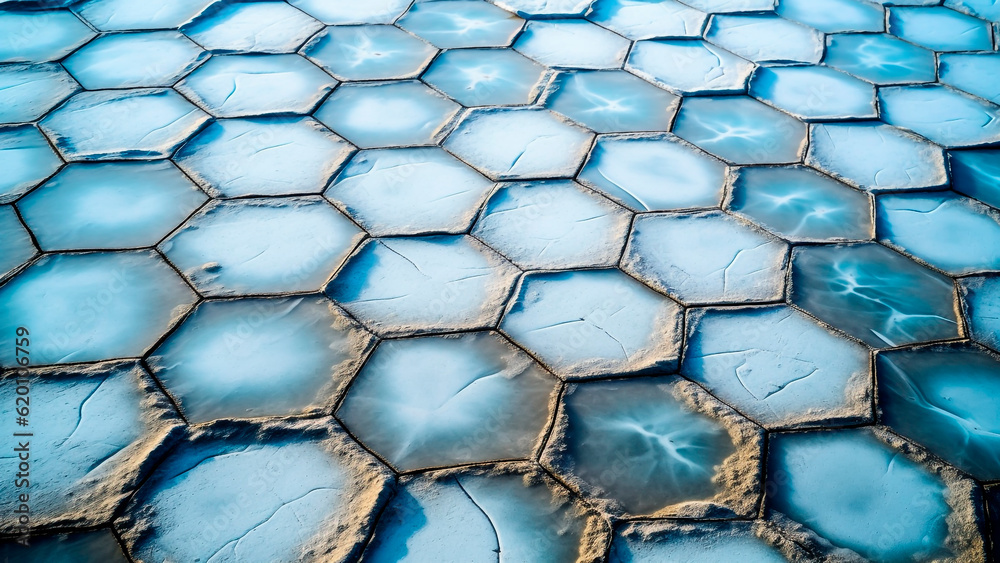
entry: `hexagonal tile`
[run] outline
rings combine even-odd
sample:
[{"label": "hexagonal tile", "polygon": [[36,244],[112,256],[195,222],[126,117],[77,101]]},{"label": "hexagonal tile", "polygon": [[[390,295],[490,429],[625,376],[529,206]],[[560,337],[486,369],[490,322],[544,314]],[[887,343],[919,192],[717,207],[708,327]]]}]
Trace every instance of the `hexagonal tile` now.
[{"label": "hexagonal tile", "polygon": [[538,20],[529,22],[514,45],[517,51],[545,66],[556,68],[604,69],[619,69],[627,54],[630,44],[629,40],[585,20],[570,19],[572,20]]},{"label": "hexagonal tile", "polygon": [[944,0],[943,5],[958,11],[984,19],[996,22],[1000,20],[1000,6],[991,0]]},{"label": "hexagonal tile", "polygon": [[783,241],[749,227],[724,213],[714,212],[640,215],[635,219],[622,262],[623,269],[654,287],[685,303],[738,303],[776,301],[782,298],[788,247]]},{"label": "hexagonal tile", "polygon": [[628,517],[637,516],[703,518],[712,515],[731,517],[748,514],[755,510],[759,487],[755,474],[760,461],[763,432],[693,384],[674,376],[570,384],[563,397],[557,425],[543,454],[542,463],[607,512]]},{"label": "hexagonal tile", "polygon": [[1000,104],[1000,85],[989,78],[1000,73],[1000,54],[992,53],[977,54],[953,53],[939,54],[939,69],[941,82],[982,98],[995,104]]},{"label": "hexagonal tile", "polygon": [[329,0],[289,0],[290,4],[328,25],[375,24],[390,24],[402,14],[412,2],[412,0],[367,0],[363,2],[329,2]]},{"label": "hexagonal tile", "polygon": [[[328,420],[246,422],[221,422],[193,430],[143,485],[115,525],[130,553],[140,560],[153,559],[163,552],[186,561],[206,560],[212,557],[233,560],[294,560],[306,553],[337,561],[355,558],[360,551],[371,523],[389,495],[390,472]],[[210,521],[185,516],[191,513],[220,515]]]},{"label": "hexagonal tile", "polygon": [[363,26],[332,26],[312,38],[302,49],[303,54],[341,80],[368,80],[414,78],[418,76],[438,51],[434,47],[392,25],[367,25]]},{"label": "hexagonal tile", "polygon": [[755,72],[749,86],[749,94],[754,97],[805,121],[872,118],[879,117],[875,105],[875,88],[868,83],[827,67],[817,66],[800,66],[796,67],[760,67]]},{"label": "hexagonal tile", "polygon": [[975,198],[996,208],[1000,208],[1000,157],[1000,151],[994,150],[976,150],[972,151],[951,151],[949,161],[952,178],[952,189],[958,192]]},{"label": "hexagonal tile", "polygon": [[[197,300],[197,296],[154,251],[134,251],[111,253],[60,254],[45,255],[0,288],[0,301],[8,312],[0,322],[0,327],[13,334],[17,326],[29,324],[32,334],[31,362],[35,365],[93,361],[140,356]],[[0,366],[15,366],[14,348],[0,353]]]},{"label": "hexagonal tile", "polygon": [[487,247],[468,236],[436,236],[434,237],[373,239],[366,241],[330,281],[325,290],[328,295],[374,332],[383,336],[420,333],[435,330],[467,330],[493,327],[496,322],[518,273],[515,267]]},{"label": "hexagonal tile", "polygon": [[684,0],[688,5],[707,13],[724,13],[754,11],[771,11],[774,7],[773,0]]},{"label": "hexagonal tile", "polygon": [[493,0],[497,5],[518,15],[525,18],[538,18],[579,17],[587,13],[593,0]]},{"label": "hexagonal tile", "polygon": [[201,128],[210,117],[174,91],[167,89],[134,89],[130,90],[110,90],[81,92],[51,113],[39,123],[40,128],[53,139],[55,145],[66,160],[95,160],[168,158],[177,147]]},{"label": "hexagonal tile", "polygon": [[335,179],[324,195],[374,236],[411,235],[439,233],[458,234],[467,231],[494,183],[438,147],[418,147],[413,148],[367,150],[359,152]]},{"label": "hexagonal tile", "polygon": [[212,5],[183,27],[181,31],[209,50],[224,52],[290,53],[297,49],[311,36],[323,27],[320,23],[303,12],[290,6],[286,2],[268,1],[246,3],[223,0]]},{"label": "hexagonal tile", "polygon": [[975,340],[1000,351],[1000,277],[994,276],[965,277],[959,280],[965,315],[968,320],[970,336]]},{"label": "hexagonal tile", "polygon": [[209,5],[215,0],[145,0],[141,3],[130,0],[86,0],[77,8],[80,14],[97,29],[103,31],[117,31],[139,29],[164,29],[177,28],[204,10]]},{"label": "hexagonal tile", "polygon": [[[0,397],[4,402],[3,413],[9,421],[6,429],[25,437],[17,437],[30,467],[22,472],[30,482],[20,487],[15,486],[15,479],[5,480],[0,489],[9,498],[1,506],[13,514],[18,505],[17,498],[30,486],[30,517],[32,525],[41,527],[94,526],[106,523],[147,474],[152,461],[158,460],[173,444],[182,428],[181,421],[154,381],[136,361],[27,371],[20,374],[8,373],[0,382]],[[30,391],[30,415],[28,427],[15,426],[16,405],[25,404],[25,400],[14,402],[26,386]],[[30,463],[36,458],[30,454],[44,450],[52,456],[44,463]],[[13,516],[5,520],[0,529],[9,534],[17,527]],[[30,336],[36,338],[42,335],[34,331]]]},{"label": "hexagonal tile", "polygon": [[5,99],[0,111],[0,123],[19,123],[32,121],[40,117],[65,99],[78,91],[80,87],[58,63],[29,65],[0,65],[0,91],[4,92]]},{"label": "hexagonal tile", "polygon": [[578,176],[579,180],[638,212],[718,206],[722,198],[726,169],[723,163],[669,134],[646,135],[600,135],[588,160]]},{"label": "hexagonal tile", "polygon": [[467,107],[493,105],[523,105],[532,103],[540,92],[547,74],[545,68],[511,50],[489,49],[460,49],[446,51],[439,56],[421,79]]},{"label": "hexagonal tile", "polygon": [[271,118],[266,119],[231,119],[214,121],[175,154],[177,164],[212,195],[218,197],[235,197],[253,195],[288,195],[320,193],[332,177],[354,151],[350,145],[311,118]]},{"label": "hexagonal tile", "polygon": [[590,147],[593,134],[544,109],[490,109],[471,110],[443,143],[446,149],[494,180],[569,177],[575,174]]},{"label": "hexagonal tile", "polygon": [[24,62],[33,63],[59,60],[97,35],[71,11],[65,10],[41,11],[6,11],[0,12],[0,63],[9,63]]},{"label": "hexagonal tile", "polygon": [[[767,507],[809,527],[797,530],[805,541],[828,541],[826,549],[847,548],[869,560],[898,561],[944,557],[978,559],[983,549],[982,540],[972,539],[977,525],[966,523],[977,518],[966,494],[957,492],[973,485],[962,481],[953,470],[924,467],[931,460],[901,453],[913,450],[883,431],[862,428],[835,431],[773,434],[769,446],[768,475],[781,475],[782,486],[776,486],[767,499]],[[886,531],[892,522],[892,541],[887,541]]]},{"label": "hexagonal tile", "polygon": [[587,18],[632,40],[638,40],[659,37],[700,37],[701,31],[708,16],[704,13],[673,0],[666,0],[658,2],[648,2],[632,0],[598,0],[592,5],[592,9]]},{"label": "hexagonal tile", "polygon": [[989,270],[1000,270],[1000,212],[978,202],[951,192],[881,195],[876,200],[876,212],[878,236],[880,240],[953,275],[962,275]]},{"label": "hexagonal tile", "polygon": [[913,131],[940,145],[947,147],[962,147],[1000,143],[1000,107],[940,85],[904,86],[879,89],[879,101],[882,120],[890,124]]},{"label": "hexagonal tile", "polygon": [[727,209],[756,223],[791,242],[812,242],[869,240],[873,238],[872,205],[869,196],[806,167],[794,166],[790,167],[745,167],[738,169],[733,180],[727,203]]},{"label": "hexagonal tile", "polygon": [[876,348],[892,347],[921,342],[959,338],[961,331],[955,308],[955,290],[952,280],[920,265],[878,244],[870,243],[855,245],[797,247],[792,251],[791,302],[823,321]]},{"label": "hexagonal tile", "polygon": [[728,93],[743,93],[754,67],[752,63],[718,47],[700,40],[671,40],[639,41],[634,44],[625,67],[633,73],[660,86],[679,94]]},{"label": "hexagonal tile", "polygon": [[919,443],[950,463],[979,479],[987,481],[1000,479],[1000,418],[995,399],[1000,391],[1000,362],[997,357],[971,345],[935,346],[909,350],[895,350],[878,354],[876,363],[879,391],[880,421],[905,437]]},{"label": "hexagonal tile", "polygon": [[545,97],[545,106],[566,116],[599,133],[668,130],[679,105],[679,98],[624,71],[578,71],[574,72],[563,72],[554,78]]},{"label": "hexagonal tile", "polygon": [[361,148],[435,144],[451,120],[460,109],[459,105],[435,92],[420,82],[411,81],[369,84],[345,84],[338,88],[314,114],[317,119]]},{"label": "hexagonal tile", "polygon": [[320,101],[336,84],[335,80],[299,55],[235,55],[214,57],[179,83],[176,88],[217,117],[238,117],[277,114],[309,114]]},{"label": "hexagonal tile", "polygon": [[892,190],[930,188],[946,185],[948,180],[943,149],[903,131],[880,122],[860,122],[840,124],[815,124],[810,127],[809,148],[805,159],[806,163],[856,187],[874,192]]},{"label": "hexagonal tile", "polygon": [[504,185],[492,195],[471,233],[523,269],[563,269],[602,266],[613,267],[618,263],[630,223],[632,214],[574,182],[567,180]]},{"label": "hexagonal tile", "polygon": [[888,10],[888,32],[913,43],[938,51],[960,51],[989,50],[993,48],[989,24],[982,20],[939,6],[927,7],[893,7]]},{"label": "hexagonal tile", "polygon": [[363,238],[365,233],[320,197],[276,199],[244,199],[212,203],[189,220],[185,226],[160,244],[160,248],[171,262],[181,270],[201,293],[214,296],[227,295],[265,294],[302,291],[317,291]]},{"label": "hexagonal tile", "polygon": [[338,419],[364,444],[401,471],[504,459],[528,459],[533,455],[547,426],[558,380],[542,369],[526,354],[494,332],[479,332],[450,336],[435,336],[382,342],[352,384],[337,412]]},{"label": "hexagonal tile", "polygon": [[667,371],[675,368],[679,354],[681,309],[675,302],[651,290],[617,269],[530,273],[523,276],[501,324],[501,329],[516,342],[529,350],[556,374],[566,378],[581,378]]},{"label": "hexagonal tile", "polygon": [[872,390],[868,348],[822,327],[806,315],[786,305],[735,309],[696,309],[689,312],[687,324],[687,346],[680,372],[765,428],[845,424],[872,421]]},{"label": "hexagonal tile", "polygon": [[63,163],[59,156],[54,152],[44,136],[32,125],[10,127],[0,127],[0,169],[5,170],[0,180],[0,204],[12,202],[56,171]]},{"label": "hexagonal tile", "polygon": [[209,198],[168,161],[149,162],[81,163],[70,164],[42,186],[17,202],[18,209],[43,250],[52,251],[80,249],[112,249],[145,247],[154,245],[180,224]]},{"label": "hexagonal tile", "polygon": [[779,17],[773,14],[749,14],[747,15],[716,15],[711,20],[705,34],[707,40],[728,50],[742,57],[758,63],[773,62],[787,62],[818,63],[823,56],[824,48],[823,35],[816,30]]},{"label": "hexagonal tile", "polygon": [[29,232],[25,228],[12,206],[0,206],[0,279],[21,266],[37,254],[37,250]]},{"label": "hexagonal tile", "polygon": [[934,53],[886,34],[837,34],[828,37],[826,54],[824,60],[825,64],[880,85],[910,83],[933,82],[936,78]]},{"label": "hexagonal tile", "polygon": [[485,2],[465,0],[454,0],[447,2],[415,2],[406,13],[398,20],[397,25],[442,49],[481,47],[504,47],[509,46],[514,37],[522,29],[523,21],[510,13]]},{"label": "hexagonal tile", "polygon": [[247,299],[203,302],[148,358],[153,373],[175,399],[189,423],[202,423],[221,418],[250,418],[318,413],[332,403],[356,372],[375,339],[321,295],[272,299]]},{"label": "hexagonal tile", "polygon": [[873,32],[884,31],[885,10],[879,5],[851,0],[780,0],[777,4],[775,12],[783,17],[828,33],[851,31],[866,31]]},{"label": "hexagonal tile", "polygon": [[798,120],[745,96],[712,98],[688,98],[684,100],[673,128],[674,134],[725,160],[740,164],[785,163],[799,162],[806,142],[806,126]]},{"label": "hexagonal tile", "polygon": [[66,59],[63,64],[86,89],[147,87],[167,87],[171,86],[207,58],[208,54],[188,38],[175,31],[155,31],[151,32],[107,34],[93,41]]},{"label": "hexagonal tile", "polygon": [[598,560],[607,543],[610,527],[605,520],[572,496],[562,486],[538,468],[522,464],[499,464],[458,471],[441,471],[400,480],[404,486],[388,505],[363,555],[365,562],[386,563],[410,560],[428,560],[441,557],[441,545],[448,545],[450,553],[460,553],[466,563],[494,563],[500,550],[515,561],[550,561]]}]

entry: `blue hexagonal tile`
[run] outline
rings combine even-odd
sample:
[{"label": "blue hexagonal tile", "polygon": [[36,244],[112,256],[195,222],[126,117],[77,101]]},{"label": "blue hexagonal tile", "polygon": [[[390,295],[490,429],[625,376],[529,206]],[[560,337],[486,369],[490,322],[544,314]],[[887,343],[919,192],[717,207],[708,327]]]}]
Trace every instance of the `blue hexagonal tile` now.
[{"label": "blue hexagonal tile", "polygon": [[150,32],[107,34],[93,41],[66,59],[63,64],[86,89],[150,87],[170,87],[208,57],[207,53],[196,44],[176,31],[154,31]]}]

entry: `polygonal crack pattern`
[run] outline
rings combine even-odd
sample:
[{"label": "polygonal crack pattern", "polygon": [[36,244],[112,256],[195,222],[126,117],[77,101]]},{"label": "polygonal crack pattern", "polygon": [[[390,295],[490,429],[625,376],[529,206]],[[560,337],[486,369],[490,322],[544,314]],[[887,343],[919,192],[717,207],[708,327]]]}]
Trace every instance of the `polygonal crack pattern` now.
[{"label": "polygonal crack pattern", "polygon": [[[1000,7],[990,0],[0,0],[0,335],[0,430],[30,442],[30,458],[0,454],[0,472],[30,471],[30,503],[14,478],[0,481],[0,559],[31,562],[275,561],[396,562],[879,561],[893,563],[1000,560]],[[30,505],[30,547],[24,547],[20,506]]]}]

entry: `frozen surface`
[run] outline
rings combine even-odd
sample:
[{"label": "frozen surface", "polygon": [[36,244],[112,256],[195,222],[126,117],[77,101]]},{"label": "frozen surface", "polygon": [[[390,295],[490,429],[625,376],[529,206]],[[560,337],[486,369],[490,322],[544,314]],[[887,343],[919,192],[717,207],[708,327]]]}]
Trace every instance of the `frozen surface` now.
[{"label": "frozen surface", "polygon": [[668,129],[676,111],[678,99],[671,94],[623,71],[580,71],[562,73],[555,78],[546,97],[545,106],[599,133],[651,131]]},{"label": "frozen surface", "polygon": [[772,14],[753,14],[751,15],[718,15],[713,17],[705,34],[707,40],[742,57],[758,63],[773,62],[789,62],[818,63],[823,54],[823,35],[813,29],[776,16]]},{"label": "frozen surface", "polygon": [[[302,421],[298,422],[220,423],[193,432],[152,475],[131,501],[132,512],[115,522],[131,552],[143,560],[155,559],[157,554],[168,553],[182,560],[261,562],[312,559],[343,560],[357,553],[375,511],[383,504],[389,472],[346,436],[342,430],[326,421]],[[210,521],[191,518],[191,514],[218,514]]]},{"label": "frozen surface", "polygon": [[303,52],[308,58],[342,80],[365,80],[411,78],[417,77],[438,51],[434,47],[393,26],[332,26],[316,36],[304,47]]},{"label": "frozen surface", "polygon": [[591,270],[559,273],[530,273],[522,278],[500,328],[515,341],[532,352],[558,375],[575,378],[603,375],[619,375],[665,369],[675,366],[679,352],[680,308],[675,302],[658,294],[617,270]]},{"label": "frozen surface", "polygon": [[893,7],[888,10],[888,31],[901,38],[916,44],[939,51],[958,51],[991,50],[992,46],[989,23],[944,7],[934,6],[932,7]]},{"label": "frozen surface", "polygon": [[131,0],[86,0],[79,8],[79,13],[99,31],[116,31],[138,29],[161,29],[178,27],[200,13],[206,7],[211,4],[212,0],[146,0],[142,2],[135,2]]},{"label": "frozen surface", "polygon": [[334,86],[336,81],[317,67],[298,55],[284,55],[234,55],[213,57],[177,85],[177,90],[197,102],[216,117],[238,117],[277,114],[308,114]]},{"label": "frozen surface", "polygon": [[806,125],[792,117],[745,96],[711,98],[689,97],[682,104],[673,128],[676,135],[729,162],[740,164],[789,163],[798,161],[806,140]]},{"label": "frozen surface", "polygon": [[723,93],[742,93],[754,67],[752,63],[714,45],[698,40],[680,40],[637,41],[629,54],[626,69],[658,85],[680,94]]},{"label": "frozen surface", "polygon": [[472,232],[477,237],[524,269],[553,269],[617,265],[629,227],[631,213],[571,181],[553,181],[537,183],[517,183],[504,185],[494,193],[485,207]]},{"label": "frozen surface", "polygon": [[1000,74],[1000,55],[995,53],[973,54],[950,53],[941,55],[939,61],[940,78],[942,82],[996,104],[1000,104],[1000,85],[989,77]]},{"label": "frozen surface", "polygon": [[361,148],[369,148],[412,145],[433,145],[443,133],[445,127],[460,109],[459,105],[418,82],[405,81],[370,84],[358,83],[343,85],[334,92],[315,113],[317,119]]},{"label": "frozen surface", "polygon": [[482,47],[507,47],[522,27],[523,21],[509,12],[484,2],[472,0],[432,1],[415,2],[403,17],[397,22],[400,27],[443,49]]},{"label": "frozen surface", "polygon": [[12,206],[1,206],[0,211],[0,279],[8,273],[21,266],[36,254],[36,249],[29,233],[21,222]]},{"label": "frozen surface", "polygon": [[76,52],[64,62],[64,66],[87,89],[150,87],[169,87],[205,60],[208,55],[196,44],[177,31],[164,31],[112,34],[102,36]]},{"label": "frozen surface", "polygon": [[357,369],[374,339],[324,297],[308,296],[271,299],[252,299],[206,302],[200,305],[167,340],[151,353],[149,362],[154,374],[175,399],[189,422],[201,423],[220,418],[248,418],[316,412],[329,403]]},{"label": "frozen surface", "polygon": [[620,67],[628,51],[630,42],[624,38],[585,20],[570,19],[572,20],[539,20],[528,22],[513,48],[541,64],[554,68],[615,69]]},{"label": "frozen surface", "polygon": [[320,23],[305,13],[284,2],[273,1],[253,2],[239,2],[221,1],[213,4],[192,21],[182,27],[182,31],[205,48],[218,52],[248,52],[281,53],[294,51],[309,37],[322,27]]},{"label": "frozen surface", "polygon": [[668,134],[642,136],[602,136],[598,138],[586,164],[578,175],[579,179],[620,203],[636,211],[653,211],[717,206],[722,197],[726,171],[725,164]]},{"label": "frozen surface", "polygon": [[740,168],[731,187],[728,209],[753,221],[792,242],[820,242],[828,240],[863,240],[872,238],[873,227],[871,203],[867,195],[805,167],[790,167]]},{"label": "frozen surface", "polygon": [[103,160],[168,158],[179,145],[201,128],[209,117],[172,89],[133,89],[128,90],[103,90],[82,92],[73,97],[40,122],[41,129],[51,137],[56,147],[67,160]]},{"label": "frozen surface", "polygon": [[787,245],[778,239],[749,227],[728,215],[719,212],[640,215],[634,222],[622,266],[629,273],[684,303],[729,303],[775,301],[783,296]]},{"label": "frozen surface", "polygon": [[411,0],[367,0],[363,2],[353,2],[345,1],[331,2],[327,0],[290,0],[290,4],[328,25],[362,24],[366,23],[375,24],[386,24],[391,23],[411,5]]},{"label": "frozen surface", "polygon": [[86,24],[68,10],[36,12],[0,11],[0,63],[22,62],[33,63],[59,60],[96,35]]},{"label": "frozen surface", "polygon": [[916,194],[886,195],[877,198],[876,212],[879,219],[877,227],[880,240],[899,248],[950,274],[961,275],[987,270],[1000,270],[1000,214],[986,205],[950,192],[933,192]]},{"label": "frozen surface", "polygon": [[[196,300],[195,294],[157,254],[151,251],[108,253],[60,254],[48,255],[38,260],[0,288],[0,300],[6,312],[0,323],[0,328],[12,335],[19,326],[30,324],[32,333],[31,361],[33,365],[94,361],[127,357],[140,357]],[[0,353],[0,364],[7,368],[16,365],[14,346]]]},{"label": "frozen surface", "polygon": [[0,203],[8,203],[16,199],[56,171],[63,163],[48,143],[45,137],[34,126],[24,125],[15,127],[0,127],[0,168],[5,172],[0,178]]},{"label": "frozen surface", "polygon": [[108,529],[70,534],[61,534],[52,536],[32,537],[27,547],[13,540],[0,542],[0,555],[12,561],[16,560],[25,563],[128,563],[116,539]]},{"label": "frozen surface", "polygon": [[375,236],[408,235],[435,233],[460,234],[468,229],[476,214],[494,183],[438,147],[415,148],[365,150],[359,152],[335,179],[325,193],[326,197],[343,210],[371,234]]},{"label": "frozen surface", "polygon": [[492,109],[474,110],[466,114],[462,121],[443,144],[445,148],[489,177],[496,180],[573,176],[589,150],[593,134],[547,110],[532,108],[527,109]]},{"label": "frozen surface", "polygon": [[344,307],[369,328],[382,335],[431,331],[437,329],[464,330],[489,327],[495,324],[518,272],[514,266],[493,251],[468,236],[433,236],[435,237],[371,239],[365,242],[339,270],[326,287],[326,293]]},{"label": "frozen surface", "polygon": [[828,33],[851,31],[864,31],[876,32],[884,30],[884,10],[875,4],[853,0],[781,0],[777,5],[776,12],[781,16]]},{"label": "frozen surface", "polygon": [[933,52],[886,34],[836,34],[828,37],[824,64],[880,85],[891,84],[932,82],[935,78],[935,58]]},{"label": "frozen surface", "polygon": [[932,141],[946,147],[961,147],[1000,143],[1000,107],[939,85],[923,86],[903,86],[880,89],[879,98],[883,120],[893,125],[914,131]]},{"label": "frozen surface", "polygon": [[353,150],[348,143],[311,118],[282,117],[269,119],[244,119],[218,120],[212,123],[177,152],[174,160],[179,166],[213,196],[220,197],[291,195],[321,193],[330,179],[350,156]]},{"label": "frozen surface", "polygon": [[1000,352],[1000,277],[972,277],[963,279],[961,283],[964,296],[964,301],[972,338]]},{"label": "frozen surface", "polygon": [[943,186],[948,180],[943,149],[901,130],[879,122],[862,122],[845,124],[816,124],[810,127],[809,148],[804,162],[850,184],[869,191],[900,190]]},{"label": "frozen surface", "polygon": [[531,103],[539,94],[547,69],[511,50],[487,49],[461,49],[446,51],[438,57],[421,79],[466,106],[509,105],[525,105]]},{"label": "frozen surface", "polygon": [[146,162],[76,163],[68,165],[42,186],[20,200],[17,207],[42,249],[48,251],[87,249],[139,248],[155,245],[208,199],[179,169],[168,161]]},{"label": "frozen surface", "polygon": [[920,342],[958,338],[960,331],[954,304],[955,290],[952,280],[882,246],[870,243],[860,245],[799,247],[793,250],[790,298],[792,302],[818,318],[874,347],[891,347]]},{"label": "frozen surface", "polygon": [[721,420],[697,409],[685,402],[677,378],[666,377],[574,384],[564,395],[559,429],[555,438],[558,447],[551,444],[545,462],[559,472],[568,473],[572,482],[590,496],[609,501],[614,510],[633,515],[649,515],[695,503],[707,504],[727,493],[723,466],[727,460],[736,460],[740,443]]},{"label": "frozen surface", "polygon": [[997,480],[1000,475],[1000,411],[997,407],[997,398],[1000,394],[1000,363],[995,356],[973,346],[935,347],[887,352],[878,355],[876,367],[880,391],[881,421],[899,433],[923,445],[942,458],[978,478],[989,481]]},{"label": "frozen surface", "polygon": [[876,118],[877,114],[875,106],[875,90],[872,85],[830,68],[817,66],[802,66],[798,67],[762,67],[755,72],[750,84],[750,95],[806,121],[821,120]]},{"label": "frozen surface", "polygon": [[[771,438],[768,473],[781,472],[785,483],[769,501],[769,508],[804,524],[837,546],[848,548],[870,559],[891,562],[935,559],[954,555],[944,542],[948,534],[947,519],[952,512],[946,501],[949,490],[940,478],[891,448],[863,428],[830,432],[778,434]],[[892,542],[884,541],[886,527],[892,524]]]},{"label": "frozen surface", "polygon": [[663,37],[699,37],[703,26],[707,18],[706,14],[674,0],[651,2],[647,0],[598,0],[592,4],[592,12],[588,15],[589,19],[630,39],[635,40]]},{"label": "frozen surface", "polygon": [[[147,373],[136,363],[109,364],[32,372],[30,376],[30,423],[28,427],[15,426],[17,385],[11,375],[0,381],[0,397],[4,402],[5,428],[8,432],[29,433],[29,437],[15,437],[27,445],[29,463],[33,458],[32,453],[46,451],[46,463],[32,463],[29,471],[31,515],[36,524],[59,525],[86,525],[106,522],[149,470],[150,463],[162,455],[179,428],[179,419]],[[0,505],[5,512],[12,513],[18,505],[18,496],[25,489],[15,487],[15,478],[0,483],[4,498]],[[8,518],[0,528],[9,533],[14,525],[14,518]],[[17,459],[18,453],[10,453],[4,459]]]},{"label": "frozen surface", "polygon": [[608,528],[551,479],[535,470],[526,473],[496,474],[472,472],[448,476],[413,479],[400,489],[389,505],[362,560],[366,563],[420,562],[430,559],[459,563],[538,561],[571,561],[594,556],[578,546],[590,535],[604,540]]},{"label": "frozen surface", "polygon": [[78,90],[79,86],[67,72],[58,64],[38,64],[36,65],[8,65],[0,66],[0,90],[4,95],[4,102],[0,109],[0,123],[11,123],[28,122],[38,118]]},{"label": "frozen surface", "polygon": [[687,348],[681,372],[753,420],[769,428],[808,425],[831,425],[839,422],[871,419],[869,353],[864,346],[831,332],[800,312],[785,305],[759,308],[698,310],[689,314]]},{"label": "frozen surface", "polygon": [[955,191],[970,196],[990,205],[995,208],[1000,208],[1000,151],[994,150],[979,150],[977,151],[954,151],[950,153],[950,162],[952,178],[952,186]]},{"label": "frozen surface", "polygon": [[504,459],[526,459],[532,456],[549,417],[549,408],[558,380],[495,332],[476,332],[453,336],[435,336],[382,342],[351,386],[336,415],[363,443],[401,471]]},{"label": "frozen surface", "polygon": [[185,275],[202,294],[214,296],[227,295],[265,294],[300,291],[317,291],[361,240],[364,232],[320,197],[303,197],[282,199],[241,199],[210,204],[158,247],[169,260]]}]

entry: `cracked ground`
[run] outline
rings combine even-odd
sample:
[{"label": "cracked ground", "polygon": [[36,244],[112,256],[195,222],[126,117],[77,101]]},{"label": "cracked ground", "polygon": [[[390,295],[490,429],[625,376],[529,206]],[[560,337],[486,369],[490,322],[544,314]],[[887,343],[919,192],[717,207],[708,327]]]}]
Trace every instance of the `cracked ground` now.
[{"label": "cracked ground", "polygon": [[1000,562],[1000,3],[993,0],[0,0],[0,556],[10,562],[431,562]]}]

